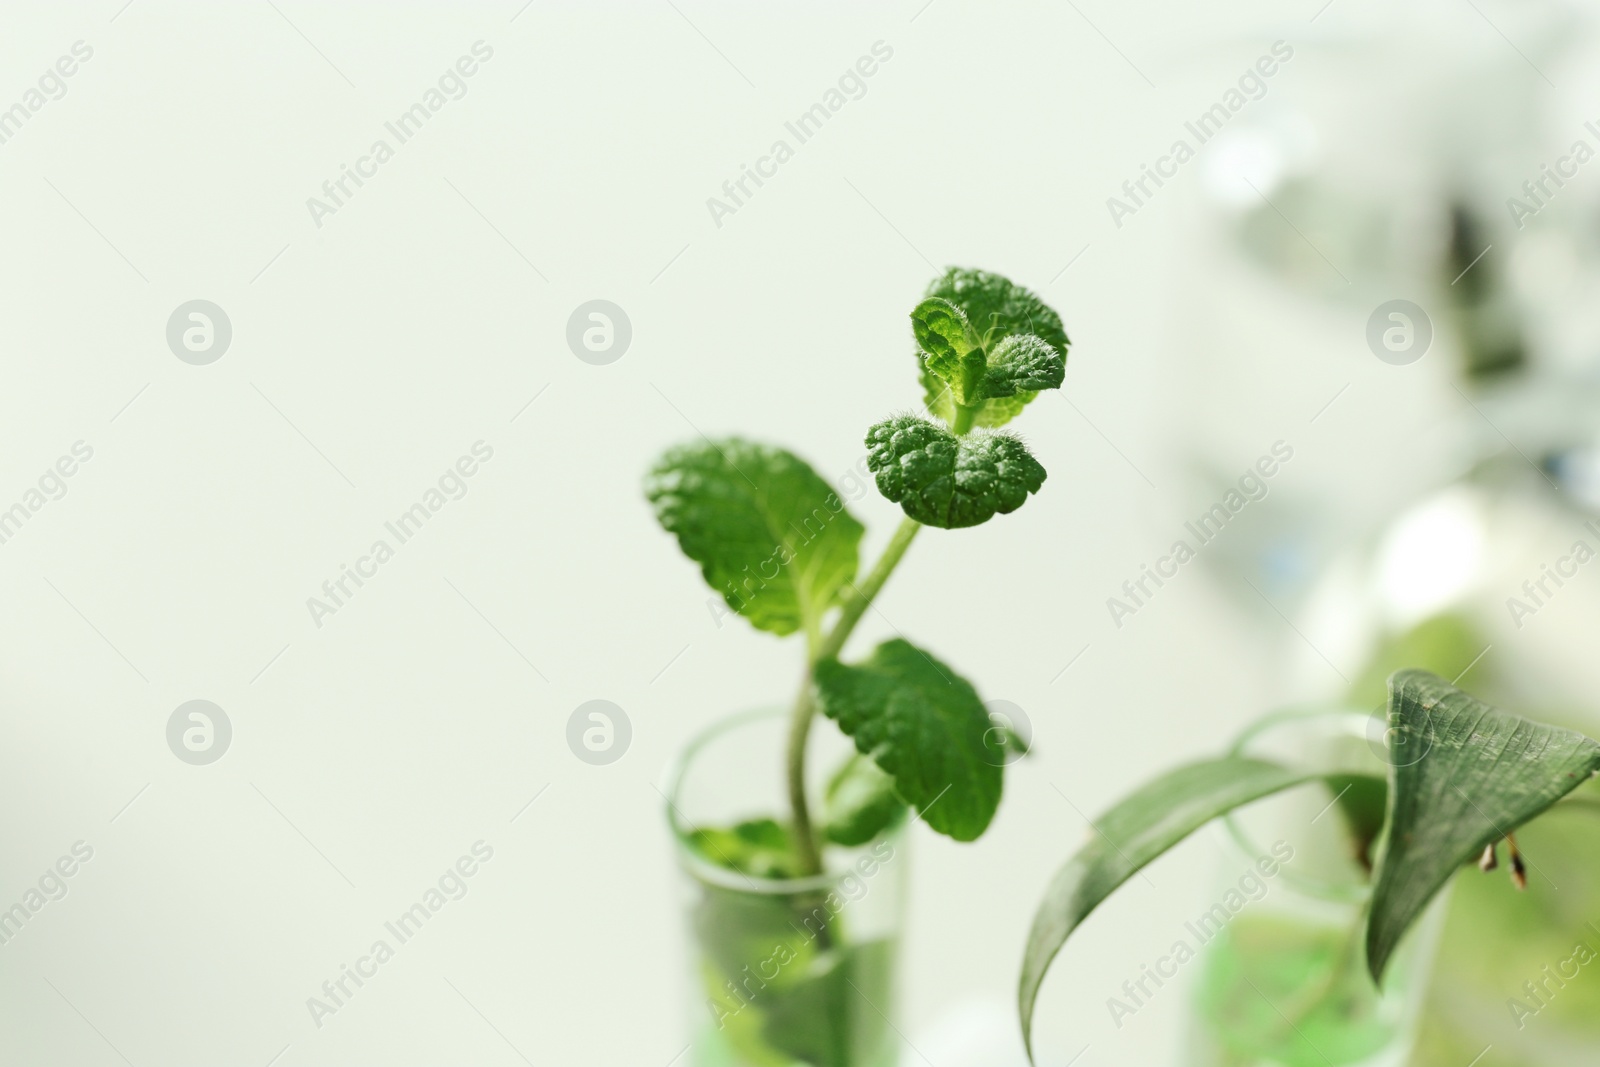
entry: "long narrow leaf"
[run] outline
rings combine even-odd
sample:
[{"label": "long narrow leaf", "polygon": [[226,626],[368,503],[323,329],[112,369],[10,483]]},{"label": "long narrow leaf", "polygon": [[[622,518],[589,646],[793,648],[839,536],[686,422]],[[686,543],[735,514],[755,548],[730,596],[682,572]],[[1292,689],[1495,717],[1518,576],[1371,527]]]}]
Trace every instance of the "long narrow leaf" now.
[{"label": "long narrow leaf", "polygon": [[1068,937],[1096,907],[1135,873],[1211,820],[1258,799],[1302,783],[1316,777],[1269,762],[1245,757],[1228,757],[1189,764],[1166,773],[1119,802],[1095,824],[1093,838],[1057,872],[1035,916],[1026,947],[1019,990],[1019,1006],[1025,1042],[1031,1059],[1031,1028],[1036,999],[1047,970]]}]

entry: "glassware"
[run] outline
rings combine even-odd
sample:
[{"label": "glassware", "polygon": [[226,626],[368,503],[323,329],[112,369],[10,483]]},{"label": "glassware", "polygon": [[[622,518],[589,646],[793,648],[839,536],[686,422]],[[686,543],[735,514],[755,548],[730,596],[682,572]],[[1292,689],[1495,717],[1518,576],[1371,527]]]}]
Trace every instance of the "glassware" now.
[{"label": "glassware", "polygon": [[1442,894],[1410,933],[1389,965],[1381,987],[1375,987],[1367,973],[1363,931],[1369,897],[1367,843],[1357,828],[1381,824],[1383,790],[1373,788],[1373,777],[1385,774],[1387,760],[1407,757],[1386,747],[1384,721],[1359,712],[1339,711],[1276,715],[1251,728],[1235,745],[1234,754],[1270,759],[1323,773],[1327,788],[1303,787],[1224,819],[1232,880],[1215,907],[1190,928],[1193,935],[1205,934],[1202,975],[1195,1004],[1191,1063],[1205,1067],[1398,1067],[1406,1063],[1415,1040],[1428,971],[1444,912]]},{"label": "glassware", "polygon": [[786,811],[780,767],[787,721],[782,711],[757,711],[722,720],[691,740],[669,778],[667,815],[682,870],[693,962],[690,1067],[891,1067],[897,1060],[895,976],[909,866],[905,818],[875,840],[856,848],[828,848],[825,874],[805,879],[763,875],[781,869],[788,829],[774,817]]}]

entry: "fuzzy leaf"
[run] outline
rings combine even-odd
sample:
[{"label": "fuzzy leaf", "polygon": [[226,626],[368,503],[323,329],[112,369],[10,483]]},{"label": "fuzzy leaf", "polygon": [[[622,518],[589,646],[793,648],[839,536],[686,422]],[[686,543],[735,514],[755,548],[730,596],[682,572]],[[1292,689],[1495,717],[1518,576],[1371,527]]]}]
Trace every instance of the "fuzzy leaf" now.
[{"label": "fuzzy leaf", "polygon": [[853,666],[830,660],[819,663],[814,671],[819,708],[853,738],[857,749],[894,777],[896,793],[918,809],[928,826],[959,841],[973,841],[985,831],[997,808],[1002,790],[1002,768],[989,761],[983,739],[993,723],[972,685],[923,650],[897,638],[879,645],[868,659]]},{"label": "fuzzy leaf", "polygon": [[923,366],[947,388],[955,403],[974,404],[982,400],[987,358],[962,310],[942,298],[930,298],[919,304],[911,313],[914,335],[922,353]]},{"label": "fuzzy leaf", "polygon": [[977,269],[951,267],[930,285],[925,295],[944,299],[961,309],[984,347],[991,350],[1003,338],[1018,334],[1033,334],[1065,354],[1070,343],[1058,314],[1031,291],[1000,275]]},{"label": "fuzzy leaf", "polygon": [[958,438],[950,430],[917,416],[905,415],[892,418],[871,428],[867,436],[868,464],[884,497],[901,505],[906,515],[924,524],[944,528],[961,528],[983,523],[997,513],[1007,514],[1019,508],[1043,483],[1047,474],[1019,438],[1006,433],[983,430]]},{"label": "fuzzy leaf", "polygon": [[[1008,338],[1017,335],[1034,335],[1060,355],[1063,368],[1070,343],[1058,314],[1031,291],[999,275],[969,268],[951,268],[930,284],[925,297],[944,299],[960,309],[988,355],[988,363],[993,366],[995,349]],[[1060,379],[1053,385],[1025,386],[1018,382],[1015,393],[987,396],[978,408],[973,425],[982,428],[998,428],[1017,416],[1042,388],[1059,388]],[[919,379],[924,389],[924,402],[930,414],[950,424],[955,417],[955,400],[943,379],[931,372],[919,352]]]},{"label": "fuzzy leaf", "polygon": [[[978,407],[972,426],[979,428],[994,428],[1002,426],[1014,419],[1037,395],[1037,391],[1023,390],[1011,396],[985,399]],[[918,361],[919,381],[923,388],[926,412],[950,426],[955,421],[956,406],[950,390],[943,381],[925,367],[919,354]]]},{"label": "fuzzy leaf", "polygon": [[782,449],[732,438],[688,444],[667,451],[646,479],[646,493],[662,526],[676,536],[683,553],[700,565],[706,580],[728,604],[758,628],[784,636],[821,617],[856,575],[862,527],[827,483],[805,461]]},{"label": "fuzzy leaf", "polygon": [[989,353],[984,385],[985,396],[991,398],[1012,397],[1020,392],[1059,388],[1064,380],[1065,356],[1038,337],[1031,335],[1017,335],[1004,339]]},{"label": "fuzzy leaf", "polygon": [[1600,744],[1578,733],[1522,719],[1489,706],[1426,671],[1403,670],[1390,677],[1389,725],[1392,751],[1403,740],[1407,752],[1425,753],[1391,769],[1387,821],[1379,849],[1367,943],[1368,967],[1377,980],[1404,933],[1458,868],[1476,858],[1483,849],[1538,815],[1600,771]]}]

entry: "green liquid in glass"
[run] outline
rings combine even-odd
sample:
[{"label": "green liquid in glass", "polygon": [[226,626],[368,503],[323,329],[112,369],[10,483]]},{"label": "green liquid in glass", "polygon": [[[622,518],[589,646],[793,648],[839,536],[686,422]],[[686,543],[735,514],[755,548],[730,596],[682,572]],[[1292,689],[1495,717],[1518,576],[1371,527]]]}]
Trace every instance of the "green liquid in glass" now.
[{"label": "green liquid in glass", "polygon": [[1197,1005],[1200,1027],[1210,1040],[1213,1067],[1341,1067],[1363,1063],[1398,1037],[1398,1023],[1385,1008],[1366,973],[1353,929],[1280,917],[1239,916],[1209,945]]}]

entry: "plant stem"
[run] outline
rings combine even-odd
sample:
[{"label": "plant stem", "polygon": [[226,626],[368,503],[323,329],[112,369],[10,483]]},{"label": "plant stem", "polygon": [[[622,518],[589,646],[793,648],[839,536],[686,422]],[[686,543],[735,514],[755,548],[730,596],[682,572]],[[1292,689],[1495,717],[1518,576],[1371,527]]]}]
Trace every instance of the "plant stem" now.
[{"label": "plant stem", "polygon": [[822,873],[820,849],[811,822],[805,784],[806,747],[811,723],[816,709],[812,694],[813,668],[818,661],[836,657],[876,596],[888,580],[923,524],[906,517],[865,579],[853,589],[831,631],[811,652],[792,708],[787,750],[788,791],[797,856],[802,876]]},{"label": "plant stem", "polygon": [[812,696],[812,664],[808,662],[792,709],[787,749],[787,777],[793,835],[801,876],[810,876],[821,872],[821,856],[810,818],[805,788],[805,756],[814,707]]},{"label": "plant stem", "polygon": [[975,420],[978,410],[978,406],[970,406],[958,404],[955,407],[955,413],[951,428],[952,432],[959,436],[965,435],[971,428]]},{"label": "plant stem", "polygon": [[820,645],[815,658],[820,660],[837,656],[865,612],[889,578],[918,532],[923,528],[921,523],[908,517],[903,519],[877,562],[864,581],[857,586],[845,603],[833,628]]}]

